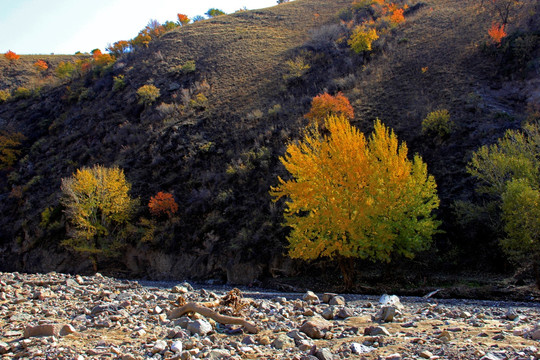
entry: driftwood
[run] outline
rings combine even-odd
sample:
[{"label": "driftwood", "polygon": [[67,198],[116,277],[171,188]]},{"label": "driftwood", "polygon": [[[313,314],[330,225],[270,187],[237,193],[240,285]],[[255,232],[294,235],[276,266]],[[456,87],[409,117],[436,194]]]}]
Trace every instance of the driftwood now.
[{"label": "driftwood", "polygon": [[168,318],[171,319],[179,318],[185,314],[195,312],[212,319],[222,324],[233,325],[240,325],[244,327],[247,332],[252,333],[258,333],[259,329],[254,325],[244,319],[235,317],[222,315],[206,307],[200,305],[196,303],[190,302],[178,308],[174,309],[168,313]]}]

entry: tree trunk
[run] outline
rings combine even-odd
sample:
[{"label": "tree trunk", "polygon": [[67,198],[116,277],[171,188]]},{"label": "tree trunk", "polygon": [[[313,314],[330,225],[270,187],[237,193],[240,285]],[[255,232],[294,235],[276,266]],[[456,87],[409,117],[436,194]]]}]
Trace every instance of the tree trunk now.
[{"label": "tree trunk", "polygon": [[540,291],[540,272],[539,261],[536,259],[535,258],[533,265],[533,270],[535,278],[537,290],[538,288]]},{"label": "tree trunk", "polygon": [[346,257],[340,256],[338,259],[339,266],[342,274],[345,288],[345,291],[351,291],[353,287],[355,278],[354,273],[355,269],[354,268],[355,263],[354,258],[350,257]]},{"label": "tree trunk", "polygon": [[96,254],[91,254],[90,257],[91,263],[92,261],[93,271],[95,273],[97,273],[98,269],[98,265],[97,256]]}]

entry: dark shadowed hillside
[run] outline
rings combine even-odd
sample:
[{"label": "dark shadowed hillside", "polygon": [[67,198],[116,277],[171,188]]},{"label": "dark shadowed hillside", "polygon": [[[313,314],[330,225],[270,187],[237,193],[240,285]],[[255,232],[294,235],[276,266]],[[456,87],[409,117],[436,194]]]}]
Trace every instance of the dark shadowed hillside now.
[{"label": "dark shadowed hillside", "polygon": [[[267,190],[285,173],[278,160],[288,141],[298,138],[307,120],[303,119],[313,97],[326,91],[330,93],[344,92],[355,109],[354,125],[369,133],[376,117],[395,130],[399,138],[407,142],[411,152],[421,154],[436,179],[442,204],[438,214],[445,232],[438,235],[431,249],[414,260],[396,264],[420,273],[426,269],[450,271],[465,266],[470,270],[502,271],[501,255],[491,230],[478,227],[472,229],[457,223],[453,202],[474,197],[474,185],[465,168],[473,150],[482,145],[495,142],[509,128],[519,128],[522,121],[539,105],[538,9],[529,4],[512,12],[509,23],[509,37],[526,40],[505,50],[489,44],[487,32],[497,14],[479,1],[435,0],[420,2],[409,0],[404,22],[390,29],[375,42],[371,54],[357,55],[346,45],[352,22],[373,14],[351,11],[351,1],[298,0],[270,8],[221,16],[179,28],[118,59],[114,65],[101,73],[87,74],[53,86],[47,84],[26,99],[13,98],[0,104],[0,128],[26,135],[19,161],[0,175],[0,270],[49,271],[91,271],[91,261],[61,246],[68,227],[60,200],[60,181],[82,167],[97,164],[122,167],[132,187],[131,193],[140,203],[123,238],[124,248],[115,258],[99,257],[97,268],[130,276],[209,278],[246,283],[275,276],[318,275],[320,266],[335,270],[329,261],[310,266],[286,258],[286,229],[281,226],[283,203],[273,204]],[[158,191],[172,192],[181,210],[171,220],[152,220],[146,204]],[[451,135],[440,138],[422,134],[422,123],[428,112],[447,108],[455,127]],[[28,71],[16,70],[2,58],[0,89],[11,89],[32,82]],[[152,84],[160,90],[160,97],[151,104],[140,104],[136,92],[141,86]],[[294,64],[309,64],[309,68],[295,75]]]}]

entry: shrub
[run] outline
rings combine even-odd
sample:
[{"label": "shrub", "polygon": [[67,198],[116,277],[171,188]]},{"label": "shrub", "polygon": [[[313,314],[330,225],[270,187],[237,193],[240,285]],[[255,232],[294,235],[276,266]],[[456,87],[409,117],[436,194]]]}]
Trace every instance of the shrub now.
[{"label": "shrub", "polygon": [[56,74],[58,78],[63,79],[71,78],[75,70],[75,66],[73,63],[69,62],[60,62],[57,67],[56,70]]},{"label": "shrub", "polygon": [[306,63],[302,57],[297,57],[291,60],[287,60],[285,63],[286,67],[286,73],[282,77],[286,80],[297,79],[301,77],[310,69],[310,65]]},{"label": "shrub", "polygon": [[279,178],[279,185],[270,189],[274,200],[285,198],[285,224],[291,228],[288,238],[289,244],[289,255],[294,258],[315,259],[322,257],[337,258],[347,289],[352,285],[352,265],[355,258],[389,262],[394,254],[412,258],[415,252],[426,249],[439,224],[431,213],[439,204],[435,181],[427,172],[427,165],[416,155],[412,161],[407,158],[407,148],[405,144],[399,145],[396,135],[379,121],[375,121],[375,131],[368,140],[343,117],[331,116],[325,120],[329,135],[324,137],[314,129],[308,130],[302,141],[288,144],[285,156],[279,159],[293,178],[287,182]]},{"label": "shrub", "polygon": [[13,95],[15,99],[26,99],[31,97],[32,96],[32,92],[30,89],[21,86],[14,90]]},{"label": "shrub", "polygon": [[208,101],[207,97],[204,94],[200,93],[190,100],[189,105],[191,108],[199,110],[204,110],[206,109],[208,105]]},{"label": "shrub", "polygon": [[278,115],[282,112],[282,108],[281,104],[274,104],[268,111],[268,115],[274,117]]},{"label": "shrub", "polygon": [[187,61],[181,65],[181,71],[186,74],[189,73],[194,72],[196,69],[196,65],[195,61],[191,60]]},{"label": "shrub", "polygon": [[7,90],[0,90],[0,103],[7,101],[11,96],[11,93]]},{"label": "shrub", "polygon": [[169,31],[172,30],[176,28],[180,25],[172,21],[167,21],[162,25],[165,31]]},{"label": "shrub", "polygon": [[20,149],[22,142],[26,138],[19,132],[8,132],[4,130],[0,130],[0,170],[9,168],[15,164],[21,151]]},{"label": "shrub", "polygon": [[173,195],[169,193],[159,192],[154,196],[150,198],[148,205],[151,215],[158,217],[162,216],[166,216],[170,219],[178,210],[178,206],[174,199]]},{"label": "shrub", "polygon": [[139,102],[140,104],[149,105],[159,98],[160,94],[160,90],[156,87],[153,85],[144,85],[137,90],[137,94],[139,97]]},{"label": "shrub", "polygon": [[20,57],[20,55],[18,55],[14,52],[10,50],[4,54],[4,57],[11,62],[13,62],[19,59]]},{"label": "shrub", "polygon": [[494,23],[488,31],[488,33],[493,43],[499,45],[504,37],[508,36],[507,35],[505,31],[505,25],[503,24],[501,25]]},{"label": "shrub", "polygon": [[121,74],[120,75],[114,76],[113,79],[113,91],[119,91],[125,88],[126,85],[125,80],[125,76]]},{"label": "shrub", "polygon": [[313,48],[318,51],[326,51],[330,52],[337,47],[337,43],[339,42],[342,37],[344,32],[343,27],[337,24],[333,24],[329,25],[325,25],[309,31],[311,39],[308,44]]},{"label": "shrub", "polygon": [[79,97],[78,95],[77,101],[80,102],[87,100],[92,100],[95,96],[95,95],[94,91],[90,88],[84,88],[84,87],[80,89]]},{"label": "shrub", "polygon": [[426,118],[422,122],[422,134],[427,135],[437,136],[441,138],[447,137],[452,132],[453,128],[453,123],[450,119],[450,115],[447,109],[441,109],[429,113]]},{"label": "shrub", "polygon": [[374,2],[375,1],[370,0],[354,0],[352,3],[352,9],[359,11],[358,10],[368,9]]},{"label": "shrub", "polygon": [[39,72],[42,72],[48,69],[48,65],[45,61],[41,60],[37,60],[33,65]]},{"label": "shrub", "polygon": [[394,9],[391,16],[390,17],[390,21],[394,24],[399,24],[405,21],[404,14],[404,9]]},{"label": "shrub", "polygon": [[366,52],[372,50],[372,43],[380,37],[377,34],[376,29],[368,29],[364,26],[357,26],[353,31],[353,33],[348,41],[348,43],[353,51],[357,53]]}]

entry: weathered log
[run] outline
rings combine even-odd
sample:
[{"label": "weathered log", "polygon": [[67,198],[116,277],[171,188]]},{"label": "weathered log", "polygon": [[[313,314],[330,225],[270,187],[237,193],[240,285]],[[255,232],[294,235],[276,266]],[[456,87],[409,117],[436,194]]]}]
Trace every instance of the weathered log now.
[{"label": "weathered log", "polygon": [[195,312],[212,319],[222,324],[233,325],[240,325],[244,327],[247,332],[252,333],[258,333],[259,329],[254,325],[247,321],[241,318],[234,317],[222,315],[206,307],[200,305],[196,303],[190,302],[183,306],[178,308],[174,309],[167,314],[169,319],[173,319],[178,318],[188,313]]}]

